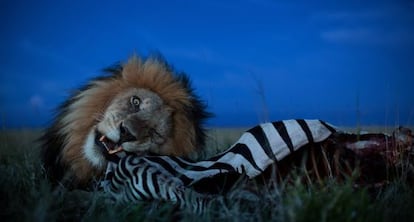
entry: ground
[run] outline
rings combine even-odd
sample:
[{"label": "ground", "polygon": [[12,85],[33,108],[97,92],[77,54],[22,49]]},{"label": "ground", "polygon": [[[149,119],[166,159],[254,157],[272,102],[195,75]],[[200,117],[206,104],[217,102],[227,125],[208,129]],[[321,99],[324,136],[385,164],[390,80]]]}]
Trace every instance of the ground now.
[{"label": "ground", "polygon": [[[258,189],[247,188],[241,184],[228,194],[220,197],[214,198],[210,206],[200,216],[186,209],[179,209],[170,203],[147,202],[131,205],[113,204],[105,195],[98,191],[87,192],[79,190],[69,191],[63,189],[53,190],[44,174],[38,155],[39,148],[35,140],[40,134],[42,130],[2,130],[0,134],[0,214],[2,221],[138,221],[144,220],[167,221],[178,219],[184,221],[271,221],[400,221],[414,221],[414,188],[407,185],[403,178],[393,182],[388,186],[382,188],[373,193],[365,189],[357,189],[352,186],[352,180],[340,182],[326,180],[323,184],[316,184],[304,185],[298,181],[283,183],[270,187],[265,186]],[[244,129],[210,129],[208,145],[213,153],[232,144]]]}]

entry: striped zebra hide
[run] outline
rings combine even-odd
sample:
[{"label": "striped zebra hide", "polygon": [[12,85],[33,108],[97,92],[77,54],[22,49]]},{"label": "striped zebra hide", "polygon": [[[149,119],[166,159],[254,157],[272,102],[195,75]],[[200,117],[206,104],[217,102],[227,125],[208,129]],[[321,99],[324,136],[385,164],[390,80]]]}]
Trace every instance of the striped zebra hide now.
[{"label": "striped zebra hide", "polygon": [[[228,149],[208,159],[195,162],[172,156],[141,156],[131,153],[121,153],[111,158],[108,165],[105,179],[101,184],[104,190],[119,201],[132,202],[143,200],[162,200],[177,203],[181,206],[189,205],[198,210],[208,198],[208,194],[215,194],[227,191],[240,178],[267,180],[275,180],[284,179],[295,169],[306,169],[303,180],[322,181],[325,177],[342,178],[352,175],[357,163],[361,171],[357,182],[361,184],[382,182],[387,179],[385,171],[389,168],[389,164],[397,165],[401,158],[396,156],[408,153],[412,160],[412,136],[411,131],[401,131],[398,135],[388,136],[384,134],[369,134],[361,135],[339,132],[332,125],[320,120],[307,120],[300,119],[281,121],[261,124],[248,130]],[[385,169],[384,175],[371,176],[371,172],[378,172]],[[405,151],[398,148],[401,141],[405,143]],[[393,158],[384,151],[384,146],[387,151],[394,151]],[[375,155],[370,154],[374,151]]]}]

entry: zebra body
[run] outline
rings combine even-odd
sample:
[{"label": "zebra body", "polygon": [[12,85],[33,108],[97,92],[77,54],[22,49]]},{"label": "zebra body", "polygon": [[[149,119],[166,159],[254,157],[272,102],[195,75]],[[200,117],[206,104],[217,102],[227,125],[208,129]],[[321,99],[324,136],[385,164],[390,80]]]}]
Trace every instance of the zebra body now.
[{"label": "zebra body", "polygon": [[205,207],[208,202],[209,197],[206,195],[199,194],[186,187],[182,181],[164,169],[145,160],[146,159],[135,155],[128,155],[120,160],[118,164],[111,162],[106,174],[112,174],[111,180],[105,180],[103,184],[102,184],[105,191],[110,194],[113,198],[119,202],[130,203],[146,200],[161,200],[168,201],[179,204],[181,208],[188,207],[195,212],[201,212]]},{"label": "zebra body", "polygon": [[[209,197],[192,191],[191,186],[195,183],[203,179],[219,175],[234,173],[247,175],[248,178],[253,178],[259,175],[272,164],[281,160],[293,152],[308,144],[321,142],[325,140],[335,132],[334,128],[325,122],[318,120],[286,120],[261,124],[245,132],[236,143],[226,150],[206,160],[194,162],[171,156],[140,156],[131,154],[119,159],[118,163],[112,162],[108,163],[107,176],[108,180],[104,181],[104,189],[117,199],[131,202],[154,199],[169,201],[177,203],[183,206],[187,203],[200,203],[192,207],[201,208]],[[186,193],[192,193],[190,200],[186,199]]]}]

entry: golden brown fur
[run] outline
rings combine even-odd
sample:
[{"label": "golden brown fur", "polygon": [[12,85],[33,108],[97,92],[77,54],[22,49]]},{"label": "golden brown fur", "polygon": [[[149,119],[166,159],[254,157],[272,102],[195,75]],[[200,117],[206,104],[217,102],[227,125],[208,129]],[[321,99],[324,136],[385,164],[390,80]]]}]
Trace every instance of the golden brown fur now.
[{"label": "golden brown fur", "polygon": [[45,133],[42,138],[43,144],[43,158],[51,180],[59,181],[65,178],[73,181],[73,185],[77,186],[88,184],[93,178],[102,175],[104,164],[98,166],[91,163],[85,156],[83,148],[88,135],[96,126],[115,97],[132,88],[141,89],[146,89],[157,94],[172,111],[172,128],[168,147],[158,150],[159,154],[182,156],[187,156],[204,144],[204,130],[201,123],[209,115],[204,111],[204,106],[193,92],[185,75],[176,75],[168,65],[159,59],[151,58],[144,60],[133,56],[127,63],[123,65],[110,76],[96,79],[79,91],[61,106],[53,124]]}]

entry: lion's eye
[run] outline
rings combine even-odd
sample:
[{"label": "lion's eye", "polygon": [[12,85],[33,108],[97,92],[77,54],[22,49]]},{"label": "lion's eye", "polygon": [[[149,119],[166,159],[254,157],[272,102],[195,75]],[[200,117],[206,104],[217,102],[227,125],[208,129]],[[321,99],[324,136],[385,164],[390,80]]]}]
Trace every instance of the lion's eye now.
[{"label": "lion's eye", "polygon": [[132,96],[130,99],[130,103],[134,108],[138,109],[141,102],[141,100],[136,96]]}]

